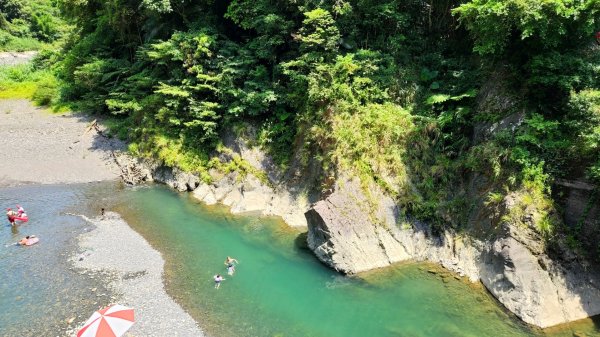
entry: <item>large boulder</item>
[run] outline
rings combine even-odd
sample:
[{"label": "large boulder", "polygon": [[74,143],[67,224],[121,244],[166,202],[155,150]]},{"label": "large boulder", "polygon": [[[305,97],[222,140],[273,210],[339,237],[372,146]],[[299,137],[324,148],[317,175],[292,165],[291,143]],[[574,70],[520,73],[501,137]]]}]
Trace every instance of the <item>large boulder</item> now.
[{"label": "large boulder", "polygon": [[386,196],[374,186],[369,189],[370,199],[366,196],[360,183],[354,179],[347,179],[336,185],[335,191],[324,200],[318,202],[305,213],[309,230],[307,239],[309,246],[321,261],[339,271],[348,274],[352,274],[371,269],[383,267],[406,260],[430,261],[439,263],[447,268],[473,280],[478,280],[476,261],[479,255],[475,245],[449,231],[444,231],[436,236],[427,225],[419,222],[409,222],[400,216],[398,209],[392,199]]},{"label": "large boulder", "polygon": [[154,168],[152,176],[154,181],[160,182],[165,184],[179,191],[192,191],[196,189],[199,185],[200,181],[199,177],[191,173],[183,171],[177,168],[173,168],[161,165]]},{"label": "large boulder", "polygon": [[375,268],[387,266],[396,261],[409,257],[404,249],[390,234],[383,226],[375,226],[369,218],[368,213],[360,209],[352,199],[348,194],[334,193],[325,200],[320,201],[305,213],[309,229],[308,236],[308,245],[315,253],[320,260],[342,273],[352,274]]}]

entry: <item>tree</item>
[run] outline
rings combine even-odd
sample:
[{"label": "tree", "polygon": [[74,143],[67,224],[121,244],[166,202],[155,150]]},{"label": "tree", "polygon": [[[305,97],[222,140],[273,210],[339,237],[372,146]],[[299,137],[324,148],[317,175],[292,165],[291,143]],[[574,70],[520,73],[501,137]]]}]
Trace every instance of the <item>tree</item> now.
[{"label": "tree", "polygon": [[305,17],[303,21],[302,26],[295,36],[296,40],[301,41],[301,51],[324,51],[331,52],[337,49],[341,36],[333,18],[329,11],[319,8],[318,8],[311,11],[304,13]]},{"label": "tree", "polygon": [[[596,0],[573,1],[569,0],[472,0],[457,7],[453,12],[459,16],[459,20],[471,33],[476,43],[474,49],[478,53],[484,55],[502,55],[515,41],[520,40],[530,42],[529,46],[539,46],[545,49],[554,49],[567,45],[577,45],[583,40],[590,38],[599,22],[600,2]],[[534,48],[527,52],[536,52]]]}]

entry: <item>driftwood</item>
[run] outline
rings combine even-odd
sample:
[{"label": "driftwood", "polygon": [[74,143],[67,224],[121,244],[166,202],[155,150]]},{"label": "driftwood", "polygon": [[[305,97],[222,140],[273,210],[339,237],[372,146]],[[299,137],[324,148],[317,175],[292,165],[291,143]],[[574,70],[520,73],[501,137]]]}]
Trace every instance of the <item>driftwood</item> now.
[{"label": "driftwood", "polygon": [[[121,163],[115,151],[111,149],[110,151],[112,159],[119,168],[121,172],[120,176],[123,181],[127,184],[131,185],[135,185],[145,180],[145,176],[142,172],[142,169],[132,162],[128,163]],[[109,139],[100,128],[96,118],[88,127],[85,131],[84,135],[91,130],[94,129],[99,136]]]}]

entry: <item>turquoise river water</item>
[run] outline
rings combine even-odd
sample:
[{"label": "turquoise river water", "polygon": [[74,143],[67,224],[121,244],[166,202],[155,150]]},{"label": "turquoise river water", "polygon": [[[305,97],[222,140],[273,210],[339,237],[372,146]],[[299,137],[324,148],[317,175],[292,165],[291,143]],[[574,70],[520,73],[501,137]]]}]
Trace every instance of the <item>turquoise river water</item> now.
[{"label": "turquoise river water", "polygon": [[[20,227],[17,234],[9,227],[2,227],[0,260],[3,276],[0,287],[0,336],[16,334],[23,323],[40,320],[58,335],[65,321],[76,309],[74,304],[93,307],[94,301],[86,290],[98,283],[71,271],[67,257],[76,249],[73,238],[88,229],[85,223],[63,213],[75,209],[81,213],[94,214],[101,206],[118,212],[162,254],[166,261],[165,282],[168,291],[200,324],[209,336],[515,336],[600,336],[600,331],[592,319],[546,331],[532,329],[504,310],[481,286],[469,284],[430,264],[404,264],[350,278],[341,276],[319,262],[306,247],[304,233],[285,226],[279,219],[254,216],[232,216],[222,207],[207,207],[194,200],[189,194],[181,194],[160,186],[126,188],[114,183],[27,187],[0,189],[0,204],[10,206],[19,201],[27,207],[33,221]],[[40,244],[28,248],[5,246],[31,231],[43,237]],[[234,276],[227,276],[223,262],[228,254],[241,261]],[[219,290],[214,289],[212,277],[219,272],[226,278]],[[41,328],[41,323],[31,327],[31,332]],[[36,300],[26,300],[34,293]]]}]

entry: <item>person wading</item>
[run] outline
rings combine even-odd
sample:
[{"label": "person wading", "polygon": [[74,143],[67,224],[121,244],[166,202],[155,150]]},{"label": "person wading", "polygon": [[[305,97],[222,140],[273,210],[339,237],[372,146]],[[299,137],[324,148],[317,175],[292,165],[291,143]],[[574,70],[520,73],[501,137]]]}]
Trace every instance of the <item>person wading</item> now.
[{"label": "person wading", "polygon": [[14,226],[16,225],[15,220],[17,213],[10,208],[7,208],[7,213],[6,213],[8,221],[9,221],[12,226]]}]

